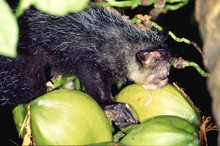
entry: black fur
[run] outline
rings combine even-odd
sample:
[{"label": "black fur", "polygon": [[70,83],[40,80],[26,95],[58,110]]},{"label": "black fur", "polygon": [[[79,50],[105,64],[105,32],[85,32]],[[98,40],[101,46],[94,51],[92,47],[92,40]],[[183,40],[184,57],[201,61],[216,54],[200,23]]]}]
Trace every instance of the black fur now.
[{"label": "black fur", "polygon": [[[170,56],[166,49],[166,45],[164,44],[165,38],[163,34],[154,29],[147,31],[143,31],[131,24],[120,16],[112,13],[106,9],[101,7],[92,7],[78,13],[73,13],[63,17],[52,16],[35,10],[29,10],[19,19],[20,33],[20,38],[18,46],[18,55],[16,59],[11,59],[4,57],[0,57],[0,104],[12,107],[12,108],[18,104],[27,102],[46,92],[46,88],[45,84],[49,79],[47,74],[61,74],[68,75],[75,74],[79,76],[81,82],[89,94],[103,107],[111,103],[111,85],[117,81],[125,81],[127,78],[141,84],[148,85],[148,84],[160,87],[166,83],[160,85],[160,81],[165,80],[168,75],[170,67]],[[141,61],[137,59],[138,52],[150,52],[148,54],[158,56],[147,57],[142,57]],[[147,58],[150,59],[150,64],[147,64]]]}]

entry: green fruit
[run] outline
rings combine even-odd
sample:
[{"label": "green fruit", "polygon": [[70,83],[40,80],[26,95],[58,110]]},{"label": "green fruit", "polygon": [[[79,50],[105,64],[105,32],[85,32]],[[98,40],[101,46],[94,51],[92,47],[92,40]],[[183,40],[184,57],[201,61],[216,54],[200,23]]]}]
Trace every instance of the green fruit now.
[{"label": "green fruit", "polygon": [[118,102],[121,102],[129,104],[134,110],[136,113],[140,122],[142,122],[148,119],[156,116],[165,115],[171,115],[180,117],[186,119],[191,122],[197,125],[201,124],[200,118],[197,113],[189,98],[185,97],[181,92],[172,85],[170,84],[162,88],[161,88],[154,90],[145,90],[141,85],[135,84],[133,84],[128,86],[121,90],[119,94],[117,95],[115,100]]},{"label": "green fruit", "polygon": [[190,146],[199,146],[200,142],[198,138],[197,130],[195,126],[186,120],[178,117],[165,115],[164,116],[160,116],[156,117],[144,122],[137,126],[128,133],[120,142],[121,143],[127,145],[170,145],[175,146],[179,145]]},{"label": "green fruit", "polygon": [[116,142],[109,141],[111,142],[107,142],[97,143],[89,145],[90,146],[124,146],[126,145]]},{"label": "green fruit", "polygon": [[112,140],[112,134],[110,124],[102,110],[99,106],[91,97],[84,93],[79,91],[74,91],[66,89],[61,89],[59,90],[55,90],[44,95],[38,98],[31,102],[31,126],[33,139],[36,145],[83,145],[87,144],[104,142]]},{"label": "green fruit", "polygon": [[17,130],[21,137],[23,138],[26,133],[26,129],[24,127],[21,132],[21,130],[24,120],[28,110],[27,107],[27,105],[25,104],[21,104],[17,106],[13,109],[12,114],[13,112],[13,119]]}]

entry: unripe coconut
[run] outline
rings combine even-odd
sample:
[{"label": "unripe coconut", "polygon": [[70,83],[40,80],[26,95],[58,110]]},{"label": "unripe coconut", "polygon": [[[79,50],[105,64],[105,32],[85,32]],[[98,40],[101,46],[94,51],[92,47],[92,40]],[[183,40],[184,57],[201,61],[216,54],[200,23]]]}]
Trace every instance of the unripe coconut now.
[{"label": "unripe coconut", "polygon": [[36,145],[83,145],[111,141],[112,137],[111,127],[104,113],[98,104],[91,97],[84,93],[80,91],[76,91],[65,89],[59,89],[47,93],[39,97],[31,102],[30,107],[31,130],[34,141]]},{"label": "unripe coconut", "polygon": [[119,94],[117,95],[115,100],[118,102],[126,103],[132,107],[136,113],[140,122],[143,122],[148,119],[156,116],[165,115],[171,115],[180,117],[186,119],[192,123],[198,126],[201,123],[200,118],[195,108],[189,98],[183,95],[177,88],[170,84],[162,88],[161,88],[154,90],[148,90],[144,89],[141,85],[135,84],[133,84],[128,86],[121,90]]},{"label": "unripe coconut", "polygon": [[198,137],[197,128],[192,124],[186,120],[179,117],[172,116],[166,115],[162,115],[164,116],[159,116],[148,120],[136,126],[135,128],[131,129],[129,133],[124,137],[123,136],[122,140],[119,142],[126,145],[164,145],[175,146],[179,145],[188,146],[198,146],[200,145],[200,141]]}]

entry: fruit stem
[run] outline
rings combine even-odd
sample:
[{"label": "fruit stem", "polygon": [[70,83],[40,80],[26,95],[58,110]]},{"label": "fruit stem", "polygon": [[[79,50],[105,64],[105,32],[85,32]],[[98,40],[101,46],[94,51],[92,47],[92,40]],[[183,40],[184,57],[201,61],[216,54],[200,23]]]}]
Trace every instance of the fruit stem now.
[{"label": "fruit stem", "polygon": [[204,77],[208,77],[208,73],[203,70],[199,65],[194,62],[188,61],[185,60],[180,57],[181,58],[174,58],[176,57],[173,58],[171,63],[174,68],[180,69],[184,69],[186,67],[193,67],[197,70],[200,75]]}]

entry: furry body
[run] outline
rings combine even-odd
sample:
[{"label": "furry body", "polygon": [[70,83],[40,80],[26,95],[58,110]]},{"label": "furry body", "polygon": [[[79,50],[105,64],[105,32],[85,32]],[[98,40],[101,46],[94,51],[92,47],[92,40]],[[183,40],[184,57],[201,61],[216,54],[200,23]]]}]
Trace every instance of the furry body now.
[{"label": "furry body", "polygon": [[42,13],[35,10],[29,10],[19,19],[20,31],[20,38],[18,46],[18,55],[16,59],[11,59],[4,57],[0,57],[0,104],[8,106],[12,108],[18,104],[27,102],[46,92],[46,88],[45,83],[49,80],[48,75],[62,74],[67,75],[74,74],[78,76],[86,91],[103,107],[112,103],[111,98],[111,85],[118,81],[124,81],[128,79],[151,88],[163,87],[167,82],[167,78],[170,67],[170,56],[164,43],[166,36],[155,30],[143,31],[131,24],[120,16],[113,14],[104,8],[98,7],[92,7],[78,13],[70,14],[64,17],[57,17]]}]

